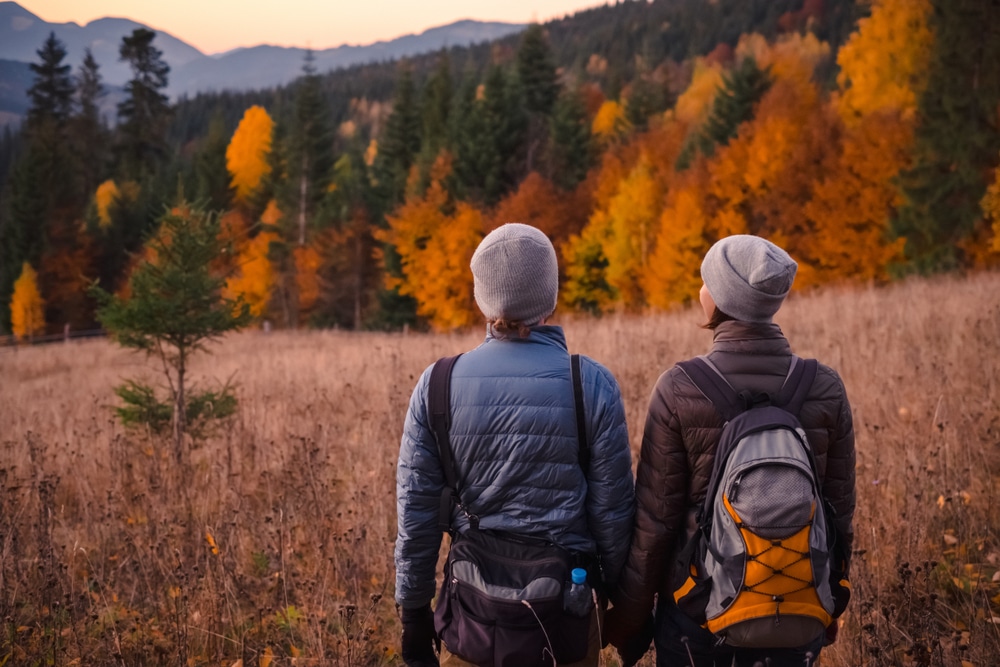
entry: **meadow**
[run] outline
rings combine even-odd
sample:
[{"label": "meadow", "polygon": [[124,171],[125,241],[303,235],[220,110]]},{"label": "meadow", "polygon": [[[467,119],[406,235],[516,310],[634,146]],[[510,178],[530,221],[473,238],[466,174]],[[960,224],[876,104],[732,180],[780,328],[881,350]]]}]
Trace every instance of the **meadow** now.
[{"label": "meadow", "polygon": [[[129,377],[162,384],[154,362],[100,340],[0,350],[0,665],[398,665],[399,622],[392,602],[396,456],[407,401],[418,374],[438,357],[471,348],[483,337],[478,329],[459,334],[248,331],[228,337],[194,360],[192,375],[203,388],[232,379],[238,386],[239,412],[193,443],[190,470],[176,467],[167,438],[121,427],[113,415],[113,387]],[[854,597],[835,644],[823,652],[822,666],[993,667],[1000,659],[1000,273],[983,274],[793,295],[776,318],[800,356],[815,356],[841,371],[854,409],[859,464]],[[572,348],[608,365],[622,385],[634,454],[638,453],[646,402],[657,375],[681,358],[707,351],[712,337],[691,308],[663,314],[595,319],[558,316]],[[616,664],[609,649],[604,663]]]}]

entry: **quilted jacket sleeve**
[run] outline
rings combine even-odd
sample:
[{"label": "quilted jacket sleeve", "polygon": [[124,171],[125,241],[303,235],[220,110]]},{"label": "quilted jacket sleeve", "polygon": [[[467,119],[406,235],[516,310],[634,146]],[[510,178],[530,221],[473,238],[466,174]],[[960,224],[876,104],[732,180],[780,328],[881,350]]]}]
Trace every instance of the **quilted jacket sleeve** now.
[{"label": "quilted jacket sleeve", "polygon": [[427,411],[427,391],[430,372],[428,368],[421,377],[411,397],[404,425],[397,468],[397,537],[395,549],[396,581],[396,602],[407,608],[419,607],[429,604],[435,594],[435,570],[443,532],[438,527],[439,500],[445,483],[442,472],[436,442],[431,431]]},{"label": "quilted jacket sleeve", "polygon": [[853,519],[856,502],[855,476],[856,466],[855,440],[851,407],[842,380],[836,372],[828,368],[823,368],[824,372],[832,376],[831,381],[833,397],[830,403],[835,406],[836,416],[830,439],[826,462],[826,472],[823,484],[823,494],[833,507],[838,535],[844,542],[841,551],[849,563],[853,541]]},{"label": "quilted jacket sleeve", "polygon": [[[590,414],[591,461],[587,475],[587,504],[588,528],[595,541],[602,560],[606,582],[610,585],[616,582],[626,557],[633,521],[635,502],[629,440],[622,397],[617,382],[606,368],[584,357],[585,404]],[[592,377],[594,383],[588,386],[586,380]]]},{"label": "quilted jacket sleeve", "polygon": [[675,378],[679,370],[675,369],[661,376],[652,394],[646,420],[637,471],[636,492],[637,508],[631,547],[618,589],[612,596],[620,632],[627,636],[635,635],[652,611],[655,593],[661,590],[670,568],[668,560],[685,520],[688,490],[688,462],[680,423],[671,400]]}]

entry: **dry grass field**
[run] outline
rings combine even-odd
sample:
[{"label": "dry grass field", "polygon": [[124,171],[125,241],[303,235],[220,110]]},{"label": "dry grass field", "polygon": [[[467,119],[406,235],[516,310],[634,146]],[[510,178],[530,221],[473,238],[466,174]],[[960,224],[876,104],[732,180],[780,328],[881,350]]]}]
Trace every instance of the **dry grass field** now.
[{"label": "dry grass field", "polygon": [[[398,665],[398,622],[393,605],[394,469],[405,406],[417,375],[437,357],[470,348],[482,338],[478,331],[459,335],[248,332],[227,338],[194,362],[193,375],[204,386],[234,376],[241,404],[239,413],[194,447],[190,471],[173,466],[169,444],[145,433],[125,430],[112,418],[113,386],[133,376],[159,383],[154,363],[101,340],[0,351],[0,665]],[[994,667],[1000,658],[1000,274],[982,275],[792,297],[777,318],[798,354],[817,357],[841,371],[855,410],[859,490],[854,597],[836,644],[821,657],[824,667],[864,665]],[[616,374],[623,388],[634,452],[638,447],[647,396],[658,374],[681,358],[706,351],[711,339],[693,309],[666,315],[562,320],[572,349],[601,360]]]}]

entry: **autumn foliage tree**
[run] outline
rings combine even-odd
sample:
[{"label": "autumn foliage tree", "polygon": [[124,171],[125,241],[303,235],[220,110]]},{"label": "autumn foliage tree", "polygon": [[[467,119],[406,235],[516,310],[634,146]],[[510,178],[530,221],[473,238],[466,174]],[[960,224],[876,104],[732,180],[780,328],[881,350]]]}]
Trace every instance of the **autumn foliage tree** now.
[{"label": "autumn foliage tree", "polygon": [[15,281],[10,307],[13,334],[19,339],[29,339],[43,332],[45,327],[44,314],[44,304],[38,288],[37,273],[26,261],[22,266],[20,277]]},{"label": "autumn foliage tree", "polygon": [[237,201],[247,203],[259,187],[262,181],[272,171],[268,157],[271,147],[272,135],[274,123],[266,110],[255,104],[246,110],[226,150],[226,167],[231,175]]},{"label": "autumn foliage tree", "polygon": [[443,184],[451,170],[451,158],[444,153],[433,166],[431,183],[423,197],[411,196],[396,213],[388,217],[389,228],[379,238],[394,246],[401,262],[402,276],[398,278],[387,277],[389,289],[397,287],[401,294],[414,297],[418,303],[417,312],[436,329],[444,330],[471,325],[476,319],[470,261],[475,249],[483,235],[483,217],[479,210],[464,202],[452,206]]}]

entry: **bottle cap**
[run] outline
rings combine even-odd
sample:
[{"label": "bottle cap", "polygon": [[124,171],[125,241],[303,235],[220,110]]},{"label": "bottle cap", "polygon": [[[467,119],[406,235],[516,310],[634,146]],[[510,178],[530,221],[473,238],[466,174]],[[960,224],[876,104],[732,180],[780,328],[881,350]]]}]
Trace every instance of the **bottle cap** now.
[{"label": "bottle cap", "polygon": [[571,579],[573,584],[582,584],[586,583],[587,577],[587,570],[580,568],[574,568],[571,572]]}]

